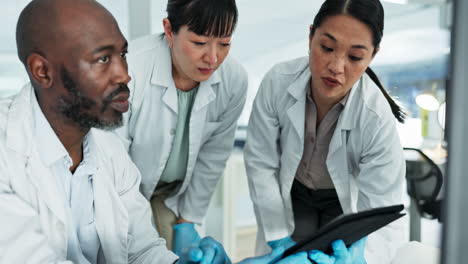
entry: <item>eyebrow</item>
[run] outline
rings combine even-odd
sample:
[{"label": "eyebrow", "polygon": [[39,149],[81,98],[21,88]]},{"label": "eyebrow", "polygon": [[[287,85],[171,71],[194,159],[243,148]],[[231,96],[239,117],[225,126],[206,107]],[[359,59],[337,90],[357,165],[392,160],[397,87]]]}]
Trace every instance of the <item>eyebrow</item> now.
[{"label": "eyebrow", "polygon": [[[113,45],[107,45],[105,46],[99,47],[94,50],[93,53],[93,54],[100,53],[100,52],[108,50],[111,51],[115,50],[115,46]],[[122,50],[124,50],[128,48],[128,42],[126,41],[122,47]]]},{"label": "eyebrow", "polygon": [[[337,40],[334,36],[330,34],[325,32],[326,33],[322,33],[322,35],[327,37],[334,41],[335,42],[337,42]],[[358,45],[352,45],[352,48],[363,49],[368,50],[368,48],[364,45],[356,44]]]}]

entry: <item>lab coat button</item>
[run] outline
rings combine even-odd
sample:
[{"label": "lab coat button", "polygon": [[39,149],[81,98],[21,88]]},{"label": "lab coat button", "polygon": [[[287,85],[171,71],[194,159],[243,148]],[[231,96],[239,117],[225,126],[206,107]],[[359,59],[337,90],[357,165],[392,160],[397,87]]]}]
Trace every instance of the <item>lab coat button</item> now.
[{"label": "lab coat button", "polygon": [[171,135],[175,135],[176,130],[175,129],[171,129],[170,132]]}]

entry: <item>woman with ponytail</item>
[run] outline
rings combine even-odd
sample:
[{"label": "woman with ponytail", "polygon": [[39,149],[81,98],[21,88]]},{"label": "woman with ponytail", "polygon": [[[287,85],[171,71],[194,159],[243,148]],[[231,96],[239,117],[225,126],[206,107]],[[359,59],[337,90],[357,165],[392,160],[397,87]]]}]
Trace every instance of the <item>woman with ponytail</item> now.
[{"label": "woman with ponytail", "polygon": [[[383,34],[384,10],[379,0],[326,0],[319,11],[310,27],[309,44],[309,56],[277,64],[264,77],[256,97],[250,119],[244,156],[252,201],[254,205],[259,231],[257,237],[257,255],[280,246],[288,246],[312,234],[319,228],[337,216],[363,210],[402,203],[404,187],[405,164],[395,121],[403,122],[405,114],[387,93],[375,73],[368,67],[378,51]],[[397,221],[379,230],[350,248],[336,248],[331,256],[316,251],[310,258],[318,263],[389,263],[396,249],[403,240],[404,234],[402,223]],[[342,252],[347,252],[348,259],[344,262]],[[345,247],[338,242],[333,245]]]}]

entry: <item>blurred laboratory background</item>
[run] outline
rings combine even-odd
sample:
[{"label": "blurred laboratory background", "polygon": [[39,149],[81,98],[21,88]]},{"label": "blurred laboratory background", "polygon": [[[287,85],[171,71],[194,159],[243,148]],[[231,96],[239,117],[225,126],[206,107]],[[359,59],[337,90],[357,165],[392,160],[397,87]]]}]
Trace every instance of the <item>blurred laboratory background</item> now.
[{"label": "blurred laboratory background", "polygon": [[[443,0],[382,0],[385,10],[385,32],[380,51],[371,65],[389,92],[409,114],[406,123],[398,125],[402,145],[406,148],[408,189],[407,206],[409,228],[408,238],[441,249],[442,225],[440,221],[440,201],[443,197],[443,189],[447,153],[445,128],[446,90],[449,74],[452,22],[452,2]],[[249,87],[246,106],[238,124],[234,151],[230,158],[224,175],[212,200],[204,228],[206,233],[213,236],[222,242],[234,261],[254,254],[256,226],[254,213],[249,196],[242,154],[246,133],[246,128],[252,104],[260,82],[267,70],[278,62],[307,55],[309,27],[323,0],[237,0],[239,12],[239,22],[233,38],[230,56],[235,57],[247,70],[249,77]],[[18,92],[27,79],[26,73],[16,55],[15,28],[19,13],[30,0],[1,0],[0,31],[0,97],[10,96]],[[162,32],[162,20],[165,16],[166,0],[98,0],[112,12],[128,40],[132,40],[147,34]]]}]

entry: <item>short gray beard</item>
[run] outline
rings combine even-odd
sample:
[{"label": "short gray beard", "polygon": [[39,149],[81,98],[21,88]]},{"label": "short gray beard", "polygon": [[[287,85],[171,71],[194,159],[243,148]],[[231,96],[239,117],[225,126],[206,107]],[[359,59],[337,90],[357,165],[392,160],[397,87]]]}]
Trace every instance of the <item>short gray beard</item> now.
[{"label": "short gray beard", "polygon": [[[83,130],[94,128],[110,131],[120,127],[123,125],[123,119],[121,114],[119,119],[111,122],[103,120],[96,116],[84,112],[97,104],[91,99],[85,96],[79,91],[76,88],[76,83],[67,71],[62,65],[61,74],[63,85],[68,91],[68,96],[63,96],[59,97],[58,106],[58,111],[64,116],[78,125]],[[107,103],[101,111],[102,112],[106,111]]]}]

